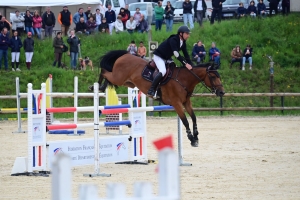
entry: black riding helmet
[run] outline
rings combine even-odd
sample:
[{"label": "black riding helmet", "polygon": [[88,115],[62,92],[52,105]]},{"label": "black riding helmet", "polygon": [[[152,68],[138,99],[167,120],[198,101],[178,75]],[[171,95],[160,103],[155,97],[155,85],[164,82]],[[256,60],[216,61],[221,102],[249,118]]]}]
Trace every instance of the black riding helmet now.
[{"label": "black riding helmet", "polygon": [[177,33],[179,34],[182,33],[191,33],[189,28],[186,26],[180,26],[178,29]]}]

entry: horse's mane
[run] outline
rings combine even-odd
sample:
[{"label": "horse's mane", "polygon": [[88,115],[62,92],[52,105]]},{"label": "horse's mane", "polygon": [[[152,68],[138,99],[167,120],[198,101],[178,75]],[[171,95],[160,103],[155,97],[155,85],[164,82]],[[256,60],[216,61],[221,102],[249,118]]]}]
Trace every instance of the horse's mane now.
[{"label": "horse's mane", "polygon": [[112,72],[112,67],[113,69],[114,64],[118,58],[128,53],[126,50],[112,50],[114,51],[110,51],[100,58],[100,67],[110,72]]}]

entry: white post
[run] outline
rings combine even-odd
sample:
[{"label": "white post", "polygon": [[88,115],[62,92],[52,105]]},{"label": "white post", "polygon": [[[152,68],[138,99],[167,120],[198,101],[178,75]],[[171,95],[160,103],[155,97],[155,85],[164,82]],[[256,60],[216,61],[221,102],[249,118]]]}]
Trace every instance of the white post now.
[{"label": "white post", "polygon": [[[33,159],[33,143],[32,138],[33,120],[33,113],[31,112],[27,112],[28,128],[28,161],[27,165],[28,165],[27,169],[29,173],[32,173],[33,171],[33,165],[32,167]],[[32,88],[32,84],[30,83],[28,83],[27,88],[28,88],[27,95],[27,107],[28,111],[32,110],[33,97],[31,96],[33,95]]]},{"label": "white post", "polygon": [[[21,122],[22,124],[21,113],[20,98],[20,92],[19,77],[16,77],[16,92],[17,108],[17,114],[18,126],[18,130],[11,133],[24,133],[27,131],[22,131]],[[27,112],[27,113],[30,112],[28,109]],[[32,110],[30,111],[32,112]]]},{"label": "white post", "polygon": [[[122,121],[122,113],[119,113],[119,121]],[[122,126],[119,126],[119,134],[122,134]],[[122,105],[122,102],[120,98],[118,100],[118,105]]]},{"label": "white post", "polygon": [[[78,78],[76,75],[74,78],[74,107],[78,107]],[[74,113],[74,124],[77,124],[78,122],[78,113],[76,110]],[[74,129],[74,135],[77,135],[77,129],[78,128]]]},{"label": "white post", "polygon": [[[48,92],[52,93],[53,91],[53,86],[52,83],[53,85],[52,79],[52,75],[50,74],[49,73],[50,91]],[[54,97],[50,96],[50,106],[52,109],[53,105],[53,98]],[[50,114],[51,124],[52,124],[54,120],[54,114],[52,113]]]},{"label": "white post", "polygon": [[72,179],[71,166],[71,162],[70,157],[62,153],[61,153],[57,155],[56,155],[52,164],[52,200],[71,200],[72,198],[71,192],[72,190]]},{"label": "white post", "polygon": [[177,116],[178,130],[178,149],[179,165],[182,166],[192,166],[192,164],[190,163],[184,163],[183,159],[183,155],[182,140],[182,122],[179,116]]}]

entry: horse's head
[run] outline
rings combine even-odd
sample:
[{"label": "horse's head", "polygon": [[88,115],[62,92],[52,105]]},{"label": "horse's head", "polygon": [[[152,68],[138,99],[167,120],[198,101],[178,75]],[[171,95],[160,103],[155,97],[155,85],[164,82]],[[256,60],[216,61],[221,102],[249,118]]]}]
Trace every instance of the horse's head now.
[{"label": "horse's head", "polygon": [[225,93],[223,86],[221,82],[221,78],[220,75],[214,65],[210,66],[209,65],[206,69],[206,74],[204,80],[203,80],[206,86],[210,88],[211,92],[216,94],[218,96],[223,96]]}]

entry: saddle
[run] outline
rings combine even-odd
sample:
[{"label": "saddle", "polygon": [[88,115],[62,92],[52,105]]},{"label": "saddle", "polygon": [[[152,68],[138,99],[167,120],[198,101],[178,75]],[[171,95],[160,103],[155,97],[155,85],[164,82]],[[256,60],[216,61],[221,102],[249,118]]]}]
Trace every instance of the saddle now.
[{"label": "saddle", "polygon": [[[159,73],[159,71],[154,61],[150,61],[144,68],[142,72],[142,77],[146,80],[152,82],[153,82],[154,77]],[[164,77],[163,76],[161,83],[160,81],[160,86],[163,85],[165,85],[170,79],[172,77],[173,71],[176,66],[177,65],[173,62],[175,61],[168,61],[165,63],[166,69],[166,73]]]}]

